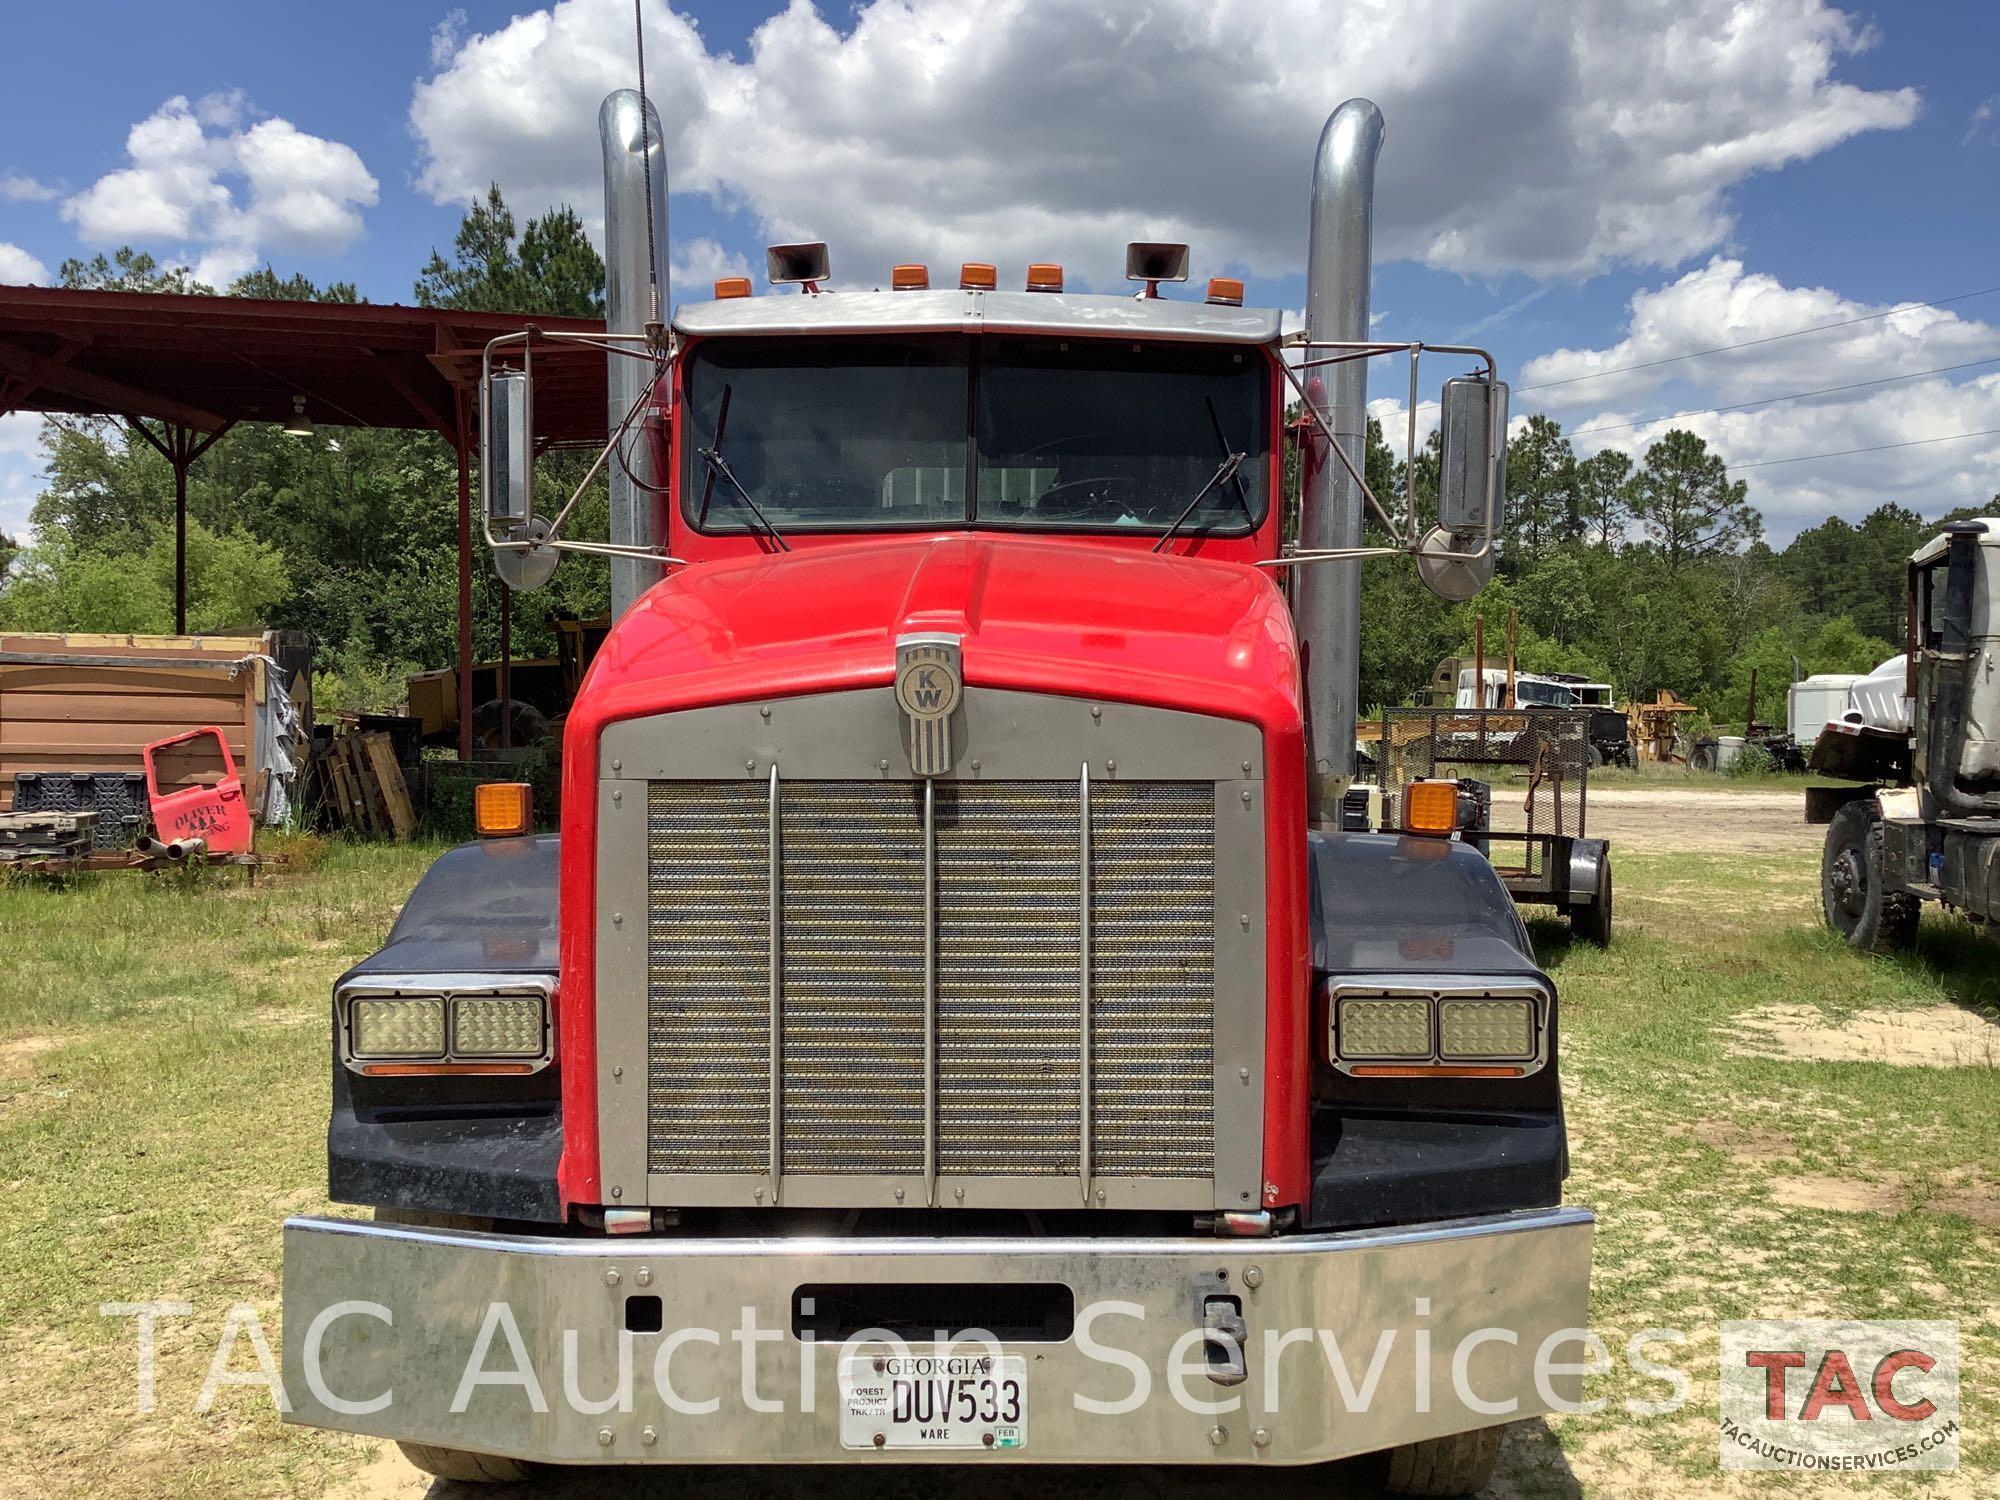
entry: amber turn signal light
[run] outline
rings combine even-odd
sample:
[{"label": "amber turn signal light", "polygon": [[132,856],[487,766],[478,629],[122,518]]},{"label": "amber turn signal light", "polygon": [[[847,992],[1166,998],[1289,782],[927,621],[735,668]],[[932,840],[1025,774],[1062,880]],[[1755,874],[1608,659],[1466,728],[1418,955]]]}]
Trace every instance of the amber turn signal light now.
[{"label": "amber turn signal light", "polygon": [[907,263],[894,266],[892,270],[892,289],[897,291],[929,289],[928,266],[921,263]]},{"label": "amber turn signal light", "polygon": [[1458,787],[1454,780],[1420,780],[1409,783],[1402,796],[1402,826],[1405,833],[1424,836],[1448,836],[1457,830]]},{"label": "amber turn signal light", "polygon": [[714,283],[713,294],[716,299],[724,299],[748,297],[752,295],[751,281],[747,276],[717,278]]},{"label": "amber turn signal light", "polygon": [[961,267],[961,289],[995,290],[997,284],[996,266],[988,263],[963,263]]},{"label": "amber turn signal light", "polygon": [[474,813],[476,830],[481,837],[517,836],[529,833],[532,822],[532,797],[528,783],[495,782],[479,784],[474,791]]}]

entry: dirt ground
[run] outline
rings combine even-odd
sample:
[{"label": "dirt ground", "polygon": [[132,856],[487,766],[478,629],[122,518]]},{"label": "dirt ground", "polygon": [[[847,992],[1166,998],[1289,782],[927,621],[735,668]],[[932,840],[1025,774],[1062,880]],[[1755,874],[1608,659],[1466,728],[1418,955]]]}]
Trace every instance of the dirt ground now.
[{"label": "dirt ground", "polygon": [[1825,830],[1805,823],[1803,782],[1798,792],[1628,788],[1593,788],[1587,793],[1586,826],[1590,836],[1612,839],[1614,847],[1649,853],[1723,853],[1797,856],[1817,853]]}]

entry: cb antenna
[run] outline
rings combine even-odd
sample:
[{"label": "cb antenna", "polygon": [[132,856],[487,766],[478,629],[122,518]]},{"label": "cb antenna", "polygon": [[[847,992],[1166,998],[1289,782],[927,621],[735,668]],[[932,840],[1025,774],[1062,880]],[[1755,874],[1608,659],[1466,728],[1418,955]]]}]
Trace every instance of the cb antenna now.
[{"label": "cb antenna", "polygon": [[655,331],[662,321],[660,304],[654,222],[654,209],[650,152],[650,109],[645,80],[645,56],[643,18],[643,0],[634,0],[635,35],[642,138],[642,163],[646,227],[650,317],[647,331],[656,337]]}]

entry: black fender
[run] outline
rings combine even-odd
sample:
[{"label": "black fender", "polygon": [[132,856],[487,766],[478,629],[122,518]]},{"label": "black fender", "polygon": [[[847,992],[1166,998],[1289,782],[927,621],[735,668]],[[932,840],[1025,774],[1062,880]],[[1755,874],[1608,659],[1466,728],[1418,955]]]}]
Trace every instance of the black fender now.
[{"label": "black fender", "polygon": [[[1568,1162],[1559,1084],[1556,986],[1540,968],[1518,910],[1493,866],[1468,843],[1396,835],[1317,833],[1308,835],[1311,947],[1314,988],[1311,1194],[1305,1227],[1328,1229],[1415,1222],[1560,1204]],[[1548,997],[1548,1061],[1540,1071],[1524,1079],[1355,1079],[1329,1066],[1325,996],[1328,982],[1358,975],[1385,981],[1490,977],[1497,983],[1541,987]]]},{"label": "black fender", "polygon": [[[338,1045],[332,1048],[332,1107],[328,1135],[329,1191],[335,1201],[515,1221],[559,1222],[563,1216],[555,1176],[562,1146],[559,1063],[529,1077],[379,1078],[360,1076],[341,1064]],[[489,974],[557,976],[558,836],[486,840],[449,850],[437,860],[411,893],[382,948],[351,967],[341,979]]]}]

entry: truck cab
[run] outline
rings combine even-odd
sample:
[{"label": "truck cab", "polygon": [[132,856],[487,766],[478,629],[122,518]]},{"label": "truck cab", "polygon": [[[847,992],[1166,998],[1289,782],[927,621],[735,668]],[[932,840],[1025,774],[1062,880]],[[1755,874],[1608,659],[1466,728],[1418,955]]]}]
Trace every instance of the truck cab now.
[{"label": "truck cab", "polygon": [[[642,401],[661,574],[612,625],[566,721],[560,837],[495,838],[448,854],[415,890],[387,945],[342,979],[334,995],[330,1192],[376,1219],[298,1218],[286,1226],[286,1370],[295,1421],[398,1439],[419,1467],[457,1478],[513,1477],[523,1464],[1032,1462],[1297,1464],[1386,1451],[1391,1482],[1423,1494],[1478,1487],[1498,1450],[1495,1415],[1533,1416],[1576,1391],[1549,1363],[1583,1323],[1592,1216],[1566,1204],[1557,994],[1492,868],[1447,825],[1368,835],[1333,833],[1314,804],[1310,654],[1280,533],[1281,425],[1299,351],[1226,280],[1195,298],[1064,293],[1049,282],[1004,292],[972,265],[947,290],[902,267],[894,290],[827,292],[821,274],[764,297],[728,281],[646,337],[656,361]],[[1365,1409],[1334,1418],[1344,1381],[1315,1350],[1386,1341],[1408,1368]],[[1445,560],[1476,568],[1495,517],[1487,498],[1444,510]],[[1460,392],[1453,422],[1485,421],[1465,470],[1486,483],[1503,429],[1489,387]],[[1338,430],[1319,417],[1306,468],[1327,471]],[[496,506],[506,546],[533,520]]]},{"label": "truck cab", "polygon": [[1828,826],[1822,861],[1823,912],[1828,925],[1860,952],[1889,953],[1914,944],[1923,902],[1935,902],[1989,932],[2000,917],[2000,520],[1978,519],[1954,523],[1914,553],[1910,563],[1906,652],[1849,685],[1850,709],[1825,725],[1812,749],[1809,769],[1847,783],[1808,789],[1807,820]]}]

